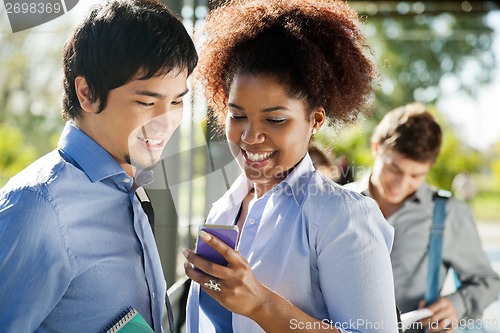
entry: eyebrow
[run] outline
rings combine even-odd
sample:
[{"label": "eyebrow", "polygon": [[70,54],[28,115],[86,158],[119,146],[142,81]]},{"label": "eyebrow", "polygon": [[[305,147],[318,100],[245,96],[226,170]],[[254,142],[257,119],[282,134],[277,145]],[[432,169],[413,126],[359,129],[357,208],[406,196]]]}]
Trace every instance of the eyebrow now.
[{"label": "eyebrow", "polygon": [[[389,164],[394,167],[399,171],[397,172],[403,172],[404,174],[404,170],[403,169],[398,166],[400,165],[395,164],[392,160]],[[412,174],[410,175],[412,176],[423,176],[427,174],[427,172],[422,173]]]},{"label": "eyebrow", "polygon": [[[280,110],[291,111],[289,108],[282,106],[274,106],[276,107],[271,107],[263,109],[262,112],[271,112]],[[228,103],[228,106],[239,110],[244,111],[244,108],[233,103]]]},{"label": "eyebrow", "polygon": [[[141,90],[139,91],[135,91],[134,94],[138,95],[147,96],[160,99],[164,99],[168,96],[151,91],[145,90]],[[185,91],[181,93],[174,97],[174,99],[176,99],[182,97],[188,93],[190,89],[186,89]]]},{"label": "eyebrow", "polygon": [[403,172],[403,169],[400,168],[399,165],[398,165],[391,160],[388,164],[394,168],[399,172]]}]

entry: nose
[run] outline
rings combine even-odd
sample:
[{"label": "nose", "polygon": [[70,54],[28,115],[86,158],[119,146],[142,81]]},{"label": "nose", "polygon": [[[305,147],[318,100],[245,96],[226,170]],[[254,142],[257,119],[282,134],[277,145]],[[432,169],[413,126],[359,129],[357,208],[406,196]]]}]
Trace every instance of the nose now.
[{"label": "nose", "polygon": [[241,135],[241,140],[245,143],[250,145],[262,143],[265,141],[265,136],[263,132],[256,125],[248,124],[244,129]]},{"label": "nose", "polygon": [[394,183],[396,184],[398,188],[402,189],[406,189],[412,186],[412,181],[413,181],[411,177],[407,175],[398,175],[396,178]]},{"label": "nose", "polygon": [[168,106],[162,106],[164,107],[159,107],[153,118],[149,121],[151,129],[152,129],[158,132],[163,132],[175,129],[179,126],[182,119],[183,109],[182,107],[173,109]]}]

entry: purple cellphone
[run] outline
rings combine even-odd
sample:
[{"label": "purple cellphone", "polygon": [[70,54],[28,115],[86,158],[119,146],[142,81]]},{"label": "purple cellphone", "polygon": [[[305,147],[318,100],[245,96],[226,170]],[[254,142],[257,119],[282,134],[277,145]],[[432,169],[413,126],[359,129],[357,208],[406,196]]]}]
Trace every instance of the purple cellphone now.
[{"label": "purple cellphone", "polygon": [[[216,237],[229,246],[234,249],[235,249],[238,236],[239,230],[238,226],[234,225],[209,225],[205,224],[200,227],[200,229]],[[204,242],[202,238],[198,236],[196,247],[196,254],[206,259],[222,266],[226,266],[228,263],[225,258],[216,251],[210,246]]]}]

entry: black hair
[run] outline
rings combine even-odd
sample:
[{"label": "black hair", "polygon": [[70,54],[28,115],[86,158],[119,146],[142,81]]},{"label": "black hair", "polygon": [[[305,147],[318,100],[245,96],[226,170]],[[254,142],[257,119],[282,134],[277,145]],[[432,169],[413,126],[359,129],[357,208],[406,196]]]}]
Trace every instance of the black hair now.
[{"label": "black hair", "polygon": [[75,119],[81,116],[81,109],[75,87],[75,79],[79,76],[83,76],[88,84],[92,102],[99,102],[99,113],[106,107],[109,91],[125,84],[134,79],[148,79],[154,76],[168,73],[173,70],[181,72],[186,69],[190,75],[197,64],[198,58],[194,44],[179,18],[166,7],[158,2],[151,0],[117,0],[107,2],[92,9],[87,18],[80,24],[66,43],[63,52],[64,82],[63,119]]}]

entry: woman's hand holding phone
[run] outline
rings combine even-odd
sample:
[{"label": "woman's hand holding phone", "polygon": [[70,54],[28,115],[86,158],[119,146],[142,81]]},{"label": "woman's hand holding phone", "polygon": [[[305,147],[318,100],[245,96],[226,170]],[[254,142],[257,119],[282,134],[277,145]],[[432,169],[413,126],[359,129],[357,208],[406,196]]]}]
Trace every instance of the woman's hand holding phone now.
[{"label": "woman's hand holding phone", "polygon": [[212,262],[224,266],[228,265],[226,259],[213,248],[207,244],[201,236],[201,233],[204,232],[208,233],[217,238],[233,249],[235,249],[237,243],[239,232],[238,226],[234,225],[202,225],[199,230],[198,238],[196,244],[196,249],[195,251],[197,255]]},{"label": "woman's hand holding phone", "polygon": [[[186,275],[194,281],[200,284],[201,288],[228,310],[245,316],[250,317],[259,309],[266,304],[266,300],[270,293],[274,293],[261,284],[255,276],[248,261],[235,250],[224,242],[205,229],[201,227],[197,246],[197,253],[186,249],[182,252],[188,261],[184,266]],[[220,290],[218,291],[209,288],[211,281],[219,285]],[[198,244],[204,244],[212,250],[203,250]],[[213,261],[202,257],[203,254],[215,260]],[[223,259],[222,264],[213,262],[220,261],[221,257]],[[214,257],[213,251],[218,254]]]}]

